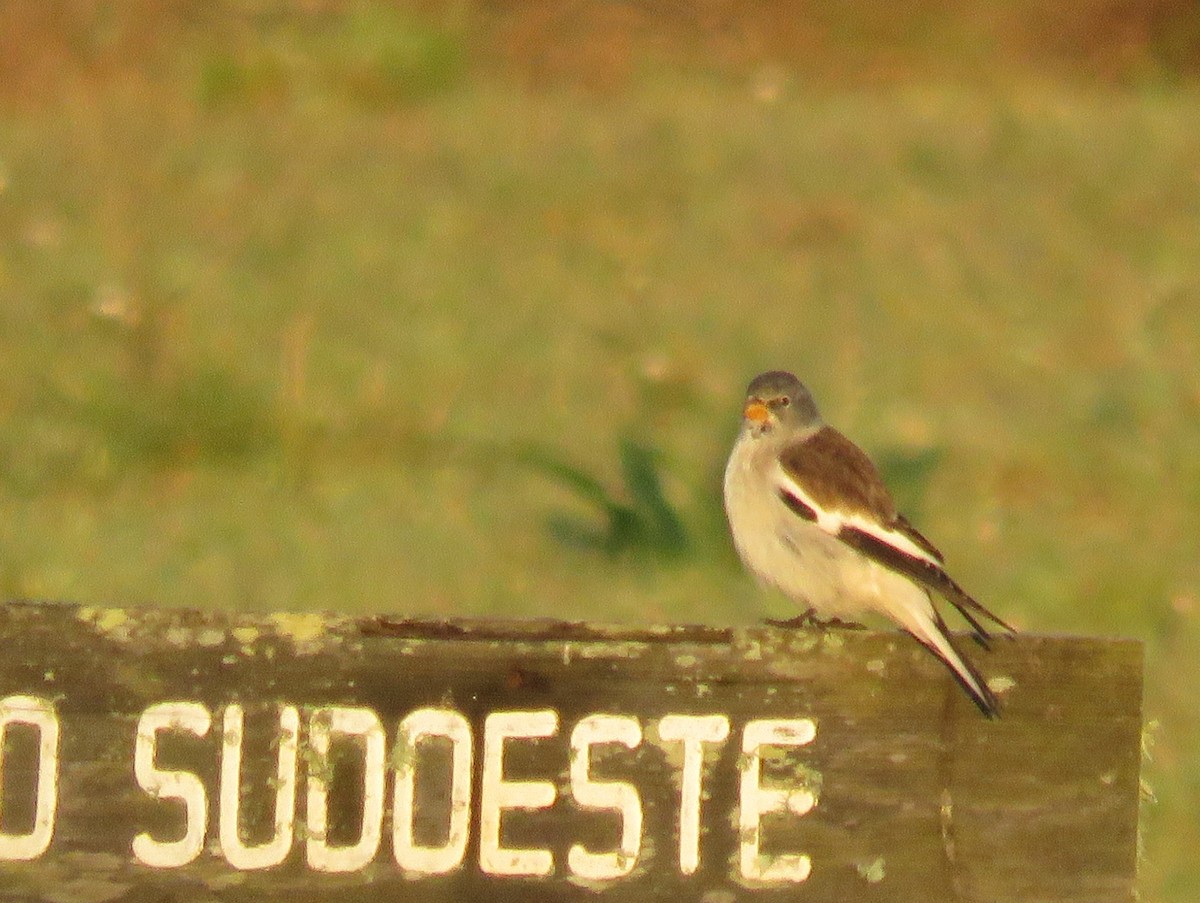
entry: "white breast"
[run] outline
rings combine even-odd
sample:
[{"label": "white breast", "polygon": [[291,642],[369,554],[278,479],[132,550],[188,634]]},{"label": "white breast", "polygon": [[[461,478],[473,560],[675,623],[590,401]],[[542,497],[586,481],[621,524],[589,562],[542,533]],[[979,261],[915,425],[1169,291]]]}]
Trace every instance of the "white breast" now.
[{"label": "white breast", "polygon": [[813,609],[820,617],[854,618],[866,611],[890,608],[886,600],[901,595],[910,605],[917,600],[906,598],[914,592],[921,597],[921,604],[929,605],[924,593],[903,577],[881,568],[816,524],[799,517],[780,500],[775,480],[778,452],[768,437],[756,439],[744,431],[735,445],[724,475],[724,501],[734,543],[742,562],[761,583],[777,587],[797,603]]}]

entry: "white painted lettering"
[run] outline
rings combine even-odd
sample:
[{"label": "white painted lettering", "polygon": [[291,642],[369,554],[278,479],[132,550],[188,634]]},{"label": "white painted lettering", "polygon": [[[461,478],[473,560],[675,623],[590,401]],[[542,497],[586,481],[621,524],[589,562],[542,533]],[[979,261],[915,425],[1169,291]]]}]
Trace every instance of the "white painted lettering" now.
[{"label": "white painted lettering", "polygon": [[695,716],[671,714],[662,718],[658,725],[658,734],[662,740],[682,742],[684,751],[681,779],[679,829],[679,870],[686,875],[694,874],[699,865],[699,843],[703,769],[703,744],[722,744],[731,732],[728,718],[722,715]]},{"label": "white painted lettering", "polygon": [[[38,732],[38,762],[36,778],[36,797],[33,825],[28,833],[9,833],[2,828],[3,820],[0,816],[0,860],[32,860],[42,855],[48,848],[54,833],[57,803],[58,753],[60,732],[59,723],[53,704],[47,700],[33,696],[13,695],[0,700],[0,789],[3,785],[4,773],[3,755],[6,729],[12,724],[23,724],[33,727]],[[0,804],[4,796],[0,792]]]},{"label": "white painted lettering", "polygon": [[621,815],[622,826],[619,850],[607,853],[592,853],[579,844],[572,845],[568,853],[568,866],[573,874],[592,880],[608,880],[628,875],[635,866],[640,851],[643,815],[639,793],[632,784],[617,781],[602,782],[592,781],[589,775],[591,746],[604,743],[619,743],[632,750],[641,743],[642,731],[636,718],[592,713],[577,723],[571,734],[571,756],[570,771],[572,796],[582,808],[597,810],[617,810]]},{"label": "white painted lettering", "polygon": [[[420,874],[444,874],[461,866],[468,841],[471,793],[472,743],[471,728],[465,717],[452,709],[423,708],[412,712],[400,722],[396,749],[392,758],[396,768],[393,810],[393,849],[396,862],[405,870]],[[413,836],[416,764],[421,743],[434,738],[444,738],[452,744],[452,761],[449,825],[446,842],[440,846],[416,845]]]},{"label": "white painted lettering", "polygon": [[535,739],[553,737],[558,729],[558,713],[552,710],[521,712],[493,712],[485,719],[480,811],[480,866],[483,873],[498,875],[549,876],[553,870],[553,856],[547,849],[506,848],[500,845],[501,813],[507,809],[537,810],[550,807],[556,799],[555,784],[543,781],[510,782],[503,779],[503,764],[505,741],[509,739]]},{"label": "white painted lettering", "polygon": [[761,786],[762,746],[798,747],[810,743],[816,735],[816,725],[812,719],[768,719],[748,722],[743,732],[740,793],[739,835],[740,841],[740,867],[742,878],[757,882],[803,882],[811,872],[811,857],[801,854],[784,854],[774,857],[760,855],[760,818],[765,813],[789,811],[796,815],[803,815],[813,808],[816,799],[810,789],[805,787],[786,789],[765,788]]},{"label": "white painted lettering", "polygon": [[[376,712],[368,708],[329,706],[315,710],[310,720],[309,741],[315,759],[308,772],[306,857],[308,865],[315,870],[329,872],[349,872],[363,868],[375,857],[381,839],[385,781],[385,733]],[[352,844],[334,847],[327,842],[328,796],[332,765],[329,755],[333,734],[361,738],[364,753],[362,825],[359,838]]]},{"label": "white painted lettering", "polygon": [[[276,741],[265,758],[266,773],[249,768],[247,775],[269,781],[273,796],[269,835],[266,810],[243,811],[246,715],[242,704],[232,702],[224,708],[220,731],[219,791],[214,807],[219,842],[210,849],[238,871],[270,869],[287,863],[301,834],[307,868],[326,873],[357,873],[373,863],[382,841],[389,769],[392,773],[391,843],[395,864],[407,878],[447,875],[463,868],[472,838],[473,806],[479,806],[479,871],[486,876],[549,877],[556,873],[555,851],[567,850],[558,873],[594,890],[652,867],[651,853],[662,846],[646,836],[645,792],[670,807],[670,787],[635,782],[638,752],[643,744],[643,722],[636,716],[600,712],[583,715],[570,732],[567,775],[562,774],[562,737],[549,744],[535,742],[559,737],[560,714],[553,709],[490,712],[483,720],[480,755],[476,757],[476,725],[450,706],[418,708],[400,718],[391,757],[381,717],[370,708],[349,706],[308,707],[307,750],[300,750],[301,716],[299,706],[278,704]],[[820,777],[786,758],[816,739],[817,723],[811,718],[749,720],[741,731],[736,879],[747,885],[801,883],[812,874],[811,856],[797,851],[781,852],[773,833],[777,817],[802,817],[815,807]],[[200,702],[170,701],[149,705],[140,716],[134,741],[133,773],[139,789],[163,803],[156,820],[131,839],[134,859],[157,870],[187,866],[204,852],[208,836],[209,796],[201,776],[219,763],[168,769],[178,748],[213,754],[216,740],[201,742],[213,730],[211,711]],[[0,697],[0,808],[14,768],[4,757],[9,728],[23,732],[16,742],[38,737],[34,817],[0,813],[0,862],[38,859],[50,848],[56,829],[61,728],[53,701],[30,695]],[[678,874],[694,875],[701,866],[702,818],[726,831],[729,812],[704,812],[720,751],[731,738],[730,717],[716,714],[666,714],[646,728],[678,775]],[[614,813],[620,824],[615,838],[575,832],[576,843],[551,844],[552,837],[570,838],[571,805],[551,814],[561,781],[567,778],[576,819],[601,821],[578,812]],[[300,765],[306,768],[305,822],[298,824]],[[341,813],[360,794],[342,789],[358,781],[361,764],[361,812]],[[526,823],[513,810],[529,813],[527,826],[543,832],[519,847]],[[529,774],[527,761],[552,773],[540,779],[516,779]],[[608,770],[614,759],[628,768]]]},{"label": "white painted lettering", "polygon": [[196,774],[185,771],[167,771],[158,769],[155,764],[158,734],[164,731],[181,731],[200,737],[207,736],[211,723],[211,714],[203,704],[192,702],[165,702],[152,705],[143,712],[139,720],[135,742],[134,770],[137,784],[154,798],[182,800],[185,808],[185,832],[177,841],[158,841],[145,832],[137,834],[132,841],[132,853],[143,864],[158,868],[179,867],[192,861],[202,852],[207,826],[207,797],[203,783]]},{"label": "white painted lettering", "polygon": [[283,706],[279,712],[279,732],[277,742],[277,764],[275,780],[274,832],[270,840],[257,845],[246,845],[239,836],[241,782],[240,778],[244,725],[244,713],[241,705],[234,703],[227,706],[224,712],[221,757],[219,834],[221,850],[226,860],[235,868],[245,870],[269,868],[283,863],[293,844],[297,779],[296,771],[299,725],[299,715],[296,706]]}]

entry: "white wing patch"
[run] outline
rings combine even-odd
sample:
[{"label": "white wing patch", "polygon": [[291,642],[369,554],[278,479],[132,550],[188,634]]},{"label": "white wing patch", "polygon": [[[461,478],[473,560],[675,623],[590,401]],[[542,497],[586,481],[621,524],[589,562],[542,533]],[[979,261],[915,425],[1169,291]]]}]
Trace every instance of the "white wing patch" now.
[{"label": "white wing patch", "polygon": [[777,463],[774,468],[774,479],[777,487],[795,497],[815,513],[817,527],[836,537],[844,527],[852,527],[867,533],[910,556],[930,563],[940,570],[944,567],[940,561],[905,535],[860,514],[826,509],[819,504]]}]

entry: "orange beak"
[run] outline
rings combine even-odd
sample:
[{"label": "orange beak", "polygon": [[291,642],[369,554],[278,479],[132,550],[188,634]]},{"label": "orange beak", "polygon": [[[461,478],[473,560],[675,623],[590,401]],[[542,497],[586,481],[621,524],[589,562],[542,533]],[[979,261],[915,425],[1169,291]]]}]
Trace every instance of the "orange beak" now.
[{"label": "orange beak", "polygon": [[762,424],[768,421],[770,415],[767,406],[757,401],[751,401],[744,408],[743,415],[746,419],[758,424]]}]

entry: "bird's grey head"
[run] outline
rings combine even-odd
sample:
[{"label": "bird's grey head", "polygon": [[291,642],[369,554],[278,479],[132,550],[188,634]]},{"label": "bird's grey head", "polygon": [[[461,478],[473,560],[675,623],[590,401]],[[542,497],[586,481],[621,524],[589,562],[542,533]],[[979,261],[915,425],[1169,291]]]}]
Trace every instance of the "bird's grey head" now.
[{"label": "bird's grey head", "polygon": [[779,431],[782,426],[782,432],[806,431],[819,427],[822,422],[814,401],[809,391],[793,374],[783,371],[770,371],[755,377],[748,386],[743,413],[743,426],[757,436]]}]

